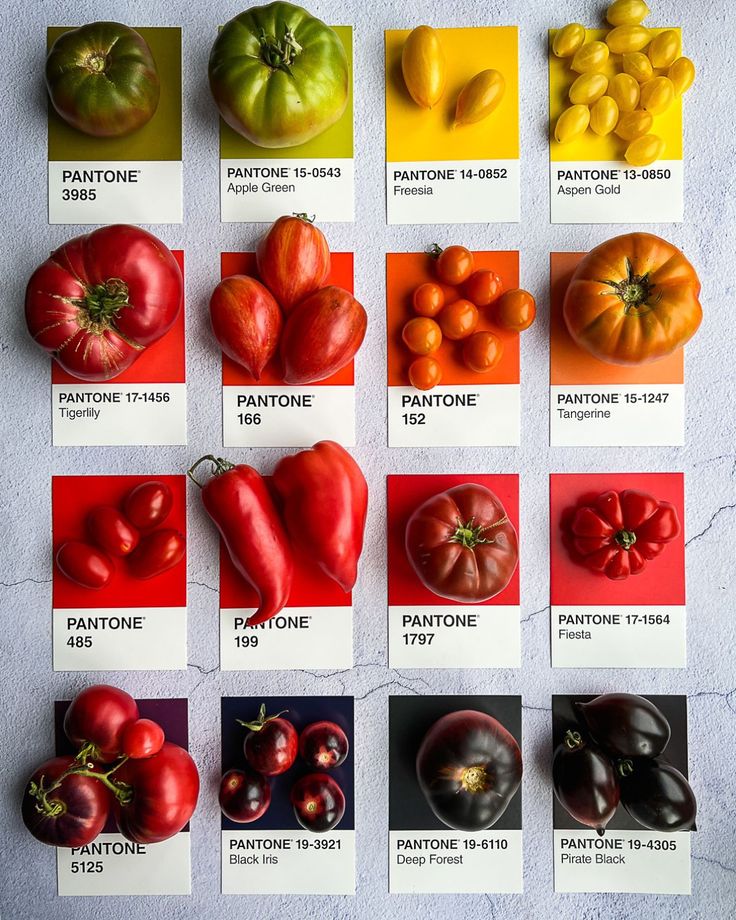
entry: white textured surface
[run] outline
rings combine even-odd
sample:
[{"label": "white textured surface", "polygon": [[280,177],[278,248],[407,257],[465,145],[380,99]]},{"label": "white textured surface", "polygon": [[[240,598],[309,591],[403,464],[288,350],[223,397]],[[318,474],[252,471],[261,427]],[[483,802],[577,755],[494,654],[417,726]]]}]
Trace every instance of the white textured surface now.
[{"label": "white textured surface", "polygon": [[[687,354],[688,418],[685,449],[548,449],[547,444],[547,270],[549,249],[586,249],[615,232],[610,227],[549,226],[547,191],[545,29],[572,20],[592,20],[595,5],[584,0],[489,2],[418,0],[397,4],[326,0],[309,4],[328,21],[356,24],[357,169],[356,224],[326,227],[333,249],[356,249],[356,291],[370,313],[370,331],[358,364],[358,456],[371,480],[374,499],[355,610],[355,670],[340,674],[218,672],[216,540],[192,494],[189,531],[190,643],[188,672],[108,675],[136,695],[186,695],[190,698],[192,749],[204,775],[200,807],[193,821],[193,893],[191,898],[103,900],[55,898],[54,852],[35,843],[22,829],[18,807],[25,774],[51,749],[51,700],[72,694],[91,678],[51,672],[49,476],[55,473],[181,472],[192,459],[221,446],[219,359],[205,323],[207,296],[217,277],[219,250],[253,247],[258,226],[219,223],[216,117],[206,85],[206,61],[216,22],[239,12],[243,0],[116,2],[6,0],[1,10],[4,75],[0,150],[6,230],[0,255],[3,284],[1,323],[4,521],[1,561],[4,790],[0,798],[3,844],[0,899],[3,920],[189,918],[227,920],[245,915],[420,920],[430,912],[463,920],[554,916],[574,920],[644,917],[723,920],[736,914],[735,748],[736,632],[733,562],[736,531],[736,459],[733,384],[736,216],[735,175],[734,15],[731,2],[692,3],[655,0],[656,22],[684,25],[686,48],[699,65],[698,83],[686,100],[686,223],[653,229],[681,245],[701,272],[706,321]],[[153,228],[171,245],[186,248],[190,447],[51,449],[48,365],[23,331],[22,298],[26,279],[39,260],[78,228],[47,226],[44,97],[41,78],[46,24],[78,23],[108,17],[143,25],[183,25],[185,76],[185,225]],[[553,895],[549,760],[550,693],[616,689],[690,694],[691,775],[700,803],[699,830],[693,844],[693,897],[679,898]],[[384,251],[420,249],[433,240],[521,249],[522,284],[540,294],[541,317],[522,346],[522,440],[521,449],[387,449],[384,380]],[[219,827],[216,791],[219,756],[219,697],[223,694],[284,692],[353,693],[356,697],[358,880],[356,899],[224,898],[219,893]],[[547,474],[553,470],[686,470],[690,665],[686,671],[555,671],[549,669]],[[522,222],[514,226],[423,229],[385,226],[383,190],[383,27],[411,27],[423,21],[438,25],[521,24]],[[516,897],[387,896],[387,694],[392,693],[523,692],[525,762],[524,805],[525,895]],[[511,671],[402,672],[387,670],[384,540],[384,477],[387,472],[521,471],[522,669]],[[232,455],[271,468],[275,451],[231,451]]]}]

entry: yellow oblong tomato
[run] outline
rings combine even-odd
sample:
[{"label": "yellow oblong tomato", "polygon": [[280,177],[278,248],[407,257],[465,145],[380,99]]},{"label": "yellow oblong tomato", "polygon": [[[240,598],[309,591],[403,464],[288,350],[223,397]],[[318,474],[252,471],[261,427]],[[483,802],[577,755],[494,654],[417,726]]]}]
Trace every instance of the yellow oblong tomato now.
[{"label": "yellow oblong tomato", "polygon": [[494,111],[502,100],[505,90],[505,79],[499,71],[492,69],[488,69],[478,73],[462,88],[457,100],[454,127],[477,123],[484,119]]},{"label": "yellow oblong tomato", "polygon": [[620,365],[639,365],[653,362],[672,354],[692,338],[702,321],[702,309],[699,301],[700,283],[695,269],[680,250],[667,241],[652,234],[636,232],[616,237],[591,250],[579,263],[570,281],[563,304],[563,317],[569,333],[578,346],[603,362]]},{"label": "yellow oblong tomato", "polygon": [[445,89],[447,74],[446,57],[437,31],[431,27],[422,25],[417,27],[408,35],[402,50],[402,72],[407,89],[413,100],[422,108],[431,109],[440,101]]},{"label": "yellow oblong tomato", "polygon": [[673,62],[668,71],[667,75],[672,83],[676,96],[680,96],[688,90],[693,83],[695,78],[695,66],[689,58],[685,57],[681,57]]},{"label": "yellow oblong tomato", "polygon": [[615,28],[608,33],[605,39],[611,53],[616,54],[624,54],[642,51],[651,41],[651,33],[646,27],[639,25],[623,25]]},{"label": "yellow oblong tomato", "polygon": [[626,25],[638,25],[647,17],[650,11],[644,0],[615,0],[609,6],[606,12],[606,19],[614,27]]},{"label": "yellow oblong tomato", "polygon": [[586,29],[581,24],[575,23],[571,23],[557,31],[552,43],[552,51],[555,56],[561,58],[572,57],[585,42]]},{"label": "yellow oblong tomato", "polygon": [[609,96],[603,95],[590,109],[590,127],[593,132],[600,136],[605,136],[611,133],[617,125],[619,118],[619,109],[615,100]]}]

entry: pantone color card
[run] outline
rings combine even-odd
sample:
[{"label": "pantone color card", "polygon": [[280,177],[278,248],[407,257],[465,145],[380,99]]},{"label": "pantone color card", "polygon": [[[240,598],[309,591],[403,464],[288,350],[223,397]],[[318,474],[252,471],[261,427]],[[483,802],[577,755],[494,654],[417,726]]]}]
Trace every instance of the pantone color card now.
[{"label": "pantone color card", "polygon": [[686,666],[686,609],[684,529],[684,476],[679,473],[603,473],[595,474],[552,474],[550,480],[551,576],[552,667],[678,668]]},{"label": "pantone color card", "polygon": [[[49,77],[51,95],[48,105],[48,172],[49,218],[50,224],[161,223],[181,223],[183,219],[182,188],[182,83],[181,28],[134,28],[137,37],[118,23],[99,23],[79,29],[68,26],[47,28],[47,48],[54,49]],[[70,61],[76,63],[85,53],[89,53],[90,68],[100,68],[100,73],[89,73],[82,86],[69,93],[68,74]],[[131,123],[124,133],[119,133],[123,121]],[[54,99],[60,103],[62,114],[54,108]],[[158,94],[151,87],[158,81]],[[97,90],[86,89],[97,82]]]},{"label": "pantone color card", "polygon": [[[517,27],[478,27],[474,28],[442,28],[411,40],[415,48],[413,56],[433,71],[432,86],[442,86],[441,69],[445,70],[444,89],[428,98],[422,89],[425,80],[416,72],[422,68],[409,64],[402,69],[402,58],[409,30],[385,31],[386,157],[387,218],[389,224],[438,224],[515,222],[519,220],[519,181],[518,31]],[[480,99],[496,101],[489,112],[478,103]],[[482,71],[481,83],[463,90]]]}]

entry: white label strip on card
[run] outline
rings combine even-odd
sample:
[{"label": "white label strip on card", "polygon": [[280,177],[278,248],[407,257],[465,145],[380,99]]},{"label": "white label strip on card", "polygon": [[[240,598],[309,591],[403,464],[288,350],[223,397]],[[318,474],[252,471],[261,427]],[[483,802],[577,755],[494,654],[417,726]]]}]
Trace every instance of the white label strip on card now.
[{"label": "white label strip on card", "polygon": [[611,224],[630,223],[634,214],[638,223],[660,223],[679,222],[683,220],[683,162],[679,160],[657,162],[648,167],[632,167],[625,163],[587,162],[550,162],[551,223]]},{"label": "white label strip on card", "polygon": [[440,385],[425,393],[410,387],[388,387],[388,437],[390,447],[501,446],[518,446],[520,442],[520,386],[516,384],[495,384],[482,386],[462,385]]},{"label": "white label strip on card", "polygon": [[272,222],[284,214],[299,213],[315,214],[318,224],[329,222],[350,222],[354,220],[354,160],[350,158],[321,158],[313,159],[221,159],[221,221],[226,222]]},{"label": "white label strip on card", "polygon": [[289,607],[265,623],[250,627],[246,626],[246,621],[256,609],[224,608],[220,610],[220,666],[222,670],[314,669],[351,668],[353,664],[353,627],[352,606],[334,607]]},{"label": "white label strip on card", "polygon": [[691,895],[691,832],[664,833],[649,831],[623,831],[607,829],[603,836],[598,836],[595,830],[564,830],[554,829],[554,888],[556,892],[668,894],[675,895]]},{"label": "white label strip on card", "polygon": [[135,608],[77,609],[53,609],[53,662],[55,671],[136,670],[172,670],[185,669],[187,665],[187,607],[143,607]]},{"label": "white label strip on card", "polygon": [[93,224],[108,223],[183,223],[182,161],[48,161],[49,223]]},{"label": "white label strip on card", "polygon": [[551,606],[552,667],[686,668],[686,606],[556,606]]},{"label": "white label strip on card", "polygon": [[522,830],[515,830],[466,833],[456,831],[393,831],[389,832],[389,891],[393,893],[521,893],[523,889],[522,864]]},{"label": "white label strip on card", "polygon": [[393,668],[451,668],[520,667],[520,606],[491,606],[487,605],[465,606],[389,606],[389,665]]},{"label": "white label strip on card", "polygon": [[518,222],[520,205],[519,184],[520,169],[518,159],[494,160],[386,162],[387,224],[436,224]]},{"label": "white label strip on card", "polygon": [[242,387],[232,385],[223,387],[223,442],[225,447],[301,447],[310,446],[320,440],[330,439],[349,447],[355,445],[355,386],[290,387],[286,386]]},{"label": "white label strip on card", "polygon": [[134,843],[117,833],[102,833],[92,843],[80,848],[57,848],[58,895],[64,896],[187,895],[191,894],[190,849],[190,833],[182,832],[164,841],[150,845]]},{"label": "white label strip on card", "polygon": [[286,894],[355,895],[355,830],[338,830],[317,834],[307,831],[290,830],[276,831],[221,831],[221,881],[223,894]]},{"label": "white label strip on card", "polygon": [[680,446],[684,444],[684,384],[649,384],[645,385],[556,385],[550,386],[550,446]]},{"label": "white label strip on card", "polygon": [[54,446],[185,445],[187,440],[187,420],[186,383],[170,383],[150,384],[138,384],[52,385],[52,422]]}]

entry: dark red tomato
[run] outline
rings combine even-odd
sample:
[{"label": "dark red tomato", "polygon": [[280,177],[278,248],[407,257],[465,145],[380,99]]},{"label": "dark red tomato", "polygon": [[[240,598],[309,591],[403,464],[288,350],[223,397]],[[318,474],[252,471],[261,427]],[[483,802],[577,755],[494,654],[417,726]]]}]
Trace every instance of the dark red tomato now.
[{"label": "dark red tomato", "polygon": [[36,769],[27,784],[22,803],[22,817],[25,825],[32,835],[41,842],[58,847],[81,847],[92,842],[103,829],[111,807],[111,798],[105,786],[93,777],[77,775],[71,775],[61,780],[57,788],[54,783],[70,767],[77,762],[69,755],[48,760]]},{"label": "dark red tomato", "polygon": [[299,749],[301,757],[311,766],[317,769],[328,769],[341,765],[345,760],[349,751],[349,744],[347,736],[341,727],[332,721],[319,721],[308,725],[302,730],[299,740]]},{"label": "dark red tomato", "polygon": [[292,788],[291,799],[297,821],[304,829],[317,833],[322,833],[333,829],[341,820],[345,811],[345,797],[340,785],[330,776],[323,773],[312,773],[299,779]]},{"label": "dark red tomato", "polygon": [[640,824],[650,830],[662,832],[688,831],[695,823],[697,808],[695,796],[686,778],[673,766],[653,760],[634,761],[625,761],[622,767],[626,767],[621,783],[621,799],[628,813]]},{"label": "dark red tomato", "polygon": [[76,584],[88,589],[99,589],[108,584],[114,572],[114,564],[106,554],[95,547],[81,541],[68,541],[59,547],[56,554],[56,565],[63,575]]},{"label": "dark red tomato", "polygon": [[430,727],[421,744],[416,759],[416,768],[419,785],[433,813],[445,826],[464,831],[478,831],[488,829],[498,821],[518,789],[522,775],[522,759],[518,743],[502,724],[488,714],[473,710],[461,710],[444,715]]},{"label": "dark red tomato", "polygon": [[251,722],[237,721],[250,730],[244,741],[244,752],[246,759],[252,768],[263,775],[272,776],[282,774],[292,766],[296,758],[298,750],[298,734],[293,724],[288,720],[281,717],[283,713],[273,716],[267,716],[265,705],[261,705],[257,719]]},{"label": "dark red tomato", "polygon": [[171,489],[163,482],[152,480],[140,484],[131,490],[125,498],[124,507],[125,515],[132,524],[140,530],[145,530],[158,526],[163,523],[168,516],[172,508],[173,500]]},{"label": "dark red tomato", "polygon": [[469,279],[474,269],[474,257],[472,252],[463,246],[455,245],[442,249],[436,244],[432,247],[431,254],[436,260],[436,273],[439,280],[444,283],[453,286],[461,284]]},{"label": "dark red tomato", "polygon": [[262,817],[268,809],[271,801],[271,787],[268,779],[256,772],[249,769],[243,770],[234,769],[227,772],[222,778],[219,791],[219,802],[222,812],[228,819],[237,823],[250,823],[256,821]]},{"label": "dark red tomato", "polygon": [[197,803],[199,788],[199,775],[196,765],[185,749],[166,741],[161,750],[151,758],[126,761],[115,775],[118,781],[125,783],[131,787],[132,797],[129,804],[122,804],[116,799],[113,804],[113,811],[119,831],[129,840],[144,844],[161,842],[178,833],[189,822]]},{"label": "dark red tomato", "polygon": [[90,754],[90,759],[99,759],[105,761],[112,761],[121,753],[123,731],[129,723],[136,721],[139,717],[138,707],[135,700],[126,692],[115,687],[107,685],[93,685],[80,692],[72,701],[66,712],[64,720],[64,731],[70,741],[79,746],[92,745],[95,749]]},{"label": "dark red tomato", "polygon": [[620,788],[615,769],[610,759],[601,751],[584,741],[579,732],[569,730],[556,750],[553,759],[553,784],[555,795],[562,806],[574,820],[597,831],[599,835],[603,835],[605,827],[615,814],[620,798]]},{"label": "dark red tomato", "polygon": [[613,758],[653,758],[662,753],[669,742],[671,731],[669,723],[663,713],[648,699],[634,694],[622,693],[602,694],[588,703],[577,703],[576,707],[590,733],[598,744]]},{"label": "dark red tomato", "polygon": [[325,285],[330,270],[331,260],[328,244],[323,234],[305,214],[284,216],[277,219],[256,247],[256,261],[259,276],[287,315],[302,301]]},{"label": "dark red tomato", "polygon": [[137,548],[128,558],[128,568],[131,575],[139,579],[148,579],[156,577],[177,565],[184,559],[186,552],[186,542],[184,536],[174,529],[162,528],[144,536]]},{"label": "dark red tomato", "polygon": [[499,297],[502,287],[502,280],[496,272],[486,269],[480,269],[472,273],[463,286],[463,296],[477,307],[487,306]]},{"label": "dark red tomato", "polygon": [[122,734],[121,753],[133,759],[144,759],[152,756],[160,751],[165,741],[165,733],[159,724],[152,720],[143,718],[130,723],[125,727]]},{"label": "dark red tomato", "polygon": [[87,516],[87,527],[91,538],[98,547],[111,555],[120,557],[125,556],[132,552],[138,544],[140,537],[138,532],[118,509],[108,505],[103,505],[92,509]]}]

